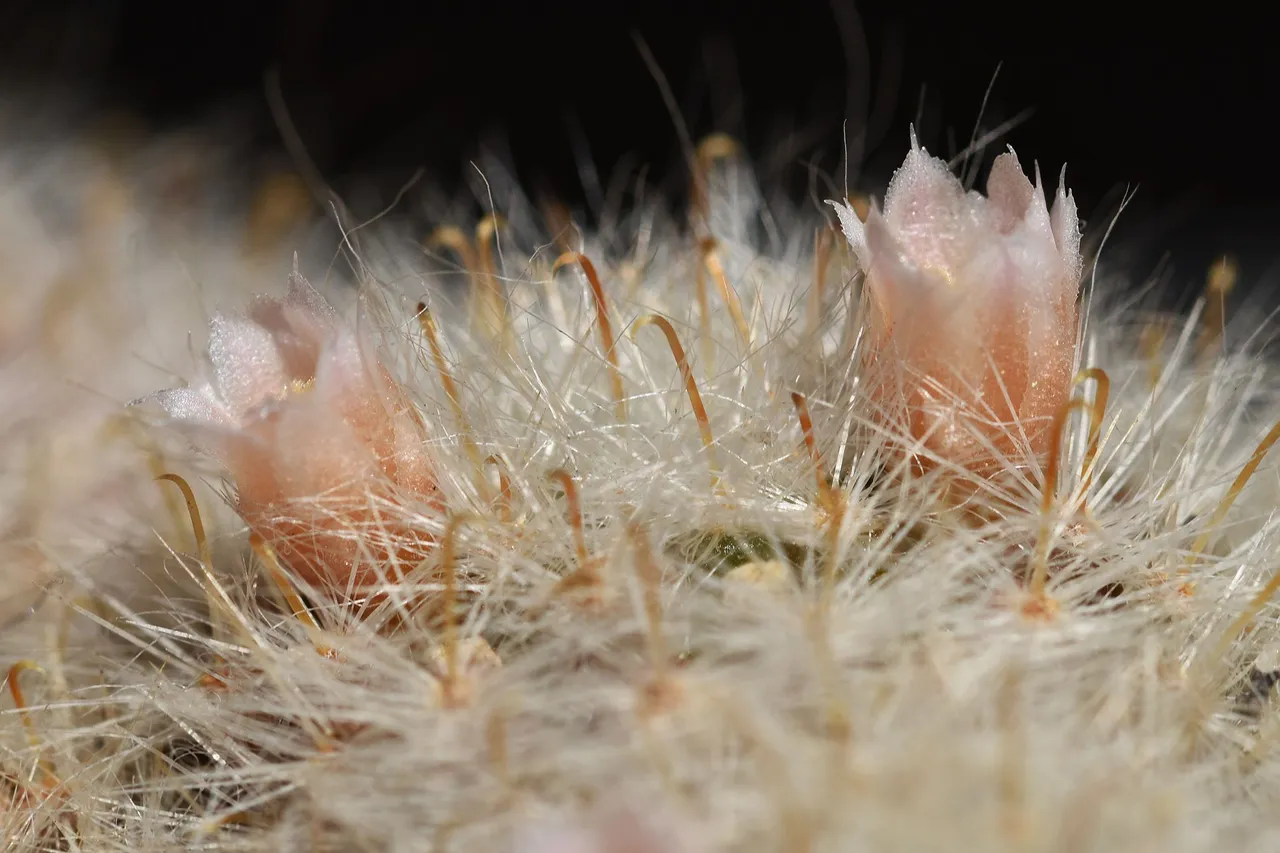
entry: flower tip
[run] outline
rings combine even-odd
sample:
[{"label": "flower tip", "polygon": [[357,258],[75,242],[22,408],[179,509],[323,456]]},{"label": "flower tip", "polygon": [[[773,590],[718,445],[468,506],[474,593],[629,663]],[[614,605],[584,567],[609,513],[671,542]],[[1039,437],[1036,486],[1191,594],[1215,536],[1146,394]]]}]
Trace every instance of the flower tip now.
[{"label": "flower tip", "polygon": [[[844,236],[857,257],[860,264],[865,266],[867,259],[866,230],[864,224],[859,218],[851,205],[835,200],[826,201],[836,212]],[[871,208],[874,210],[874,201]]]},{"label": "flower tip", "polygon": [[[925,439],[935,452],[965,467],[986,466],[992,442],[1007,457],[1025,442],[1038,454],[1045,442],[1041,433],[1030,429],[1056,410],[1069,382],[1079,262],[1075,206],[1067,201],[1048,211],[1038,162],[1033,186],[1012,148],[996,157],[987,181],[986,196],[967,190],[941,160],[914,146],[890,181],[882,215],[874,209],[864,222],[851,221],[851,213],[836,205],[878,308],[875,343],[867,354],[885,371],[879,396],[888,407],[897,409],[916,439]],[[972,409],[971,429],[956,425],[953,410]],[[939,388],[960,406],[944,410],[933,404]]]},{"label": "flower tip", "polygon": [[[366,557],[378,564],[407,564],[417,560],[427,537],[403,519],[387,519],[387,508],[411,502],[437,503],[439,489],[426,447],[426,429],[403,388],[330,305],[295,268],[285,298],[260,296],[253,300],[246,315],[220,314],[211,319],[208,356],[213,378],[197,387],[166,390],[144,398],[165,408],[172,426],[186,433],[196,448],[220,460],[236,485],[236,508],[251,528],[276,548],[280,561],[311,581],[344,587],[351,578],[361,584],[372,579]],[[356,543],[345,531],[369,528],[369,495],[383,498],[377,543]],[[323,508],[315,505],[318,494],[325,497]]]}]

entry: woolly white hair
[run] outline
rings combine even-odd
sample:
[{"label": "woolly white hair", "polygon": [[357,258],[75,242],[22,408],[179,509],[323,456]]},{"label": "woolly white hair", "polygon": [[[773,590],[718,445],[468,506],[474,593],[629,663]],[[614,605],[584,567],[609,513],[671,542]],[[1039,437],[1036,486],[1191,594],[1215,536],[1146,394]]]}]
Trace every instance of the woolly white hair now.
[{"label": "woolly white hair", "polygon": [[[945,467],[921,473],[902,460],[901,441],[868,415],[857,356],[864,331],[857,264],[818,210],[766,202],[746,159],[720,138],[702,149],[691,226],[648,202],[591,229],[543,223],[497,167],[488,168],[503,219],[476,244],[441,231],[426,255],[390,227],[346,240],[360,260],[354,287],[320,285],[374,343],[431,428],[430,452],[449,515],[419,506],[376,506],[442,543],[428,560],[366,596],[329,599],[291,575],[272,587],[233,509],[234,483],[131,401],[199,374],[207,311],[282,290],[292,264],[320,283],[330,258],[296,250],[300,231],[283,232],[266,252],[249,251],[237,217],[178,222],[137,171],[80,146],[61,149],[36,176],[18,155],[5,161],[0,232],[5,531],[1,651],[14,704],[0,712],[0,824],[12,851],[330,850],[661,851],[688,850],[1203,850],[1280,845],[1278,728],[1270,697],[1280,624],[1270,597],[1276,541],[1274,464],[1242,477],[1279,409],[1277,372],[1252,343],[1221,335],[1216,288],[1185,318],[1147,316],[1101,284],[1089,289],[1081,365],[1105,369],[1111,383],[1094,471],[1081,474],[1088,430],[1069,430],[1060,449],[1058,487],[1042,507],[1043,471],[1024,468],[959,504],[947,497]],[[156,476],[169,471],[190,483],[205,533],[193,537],[187,512]],[[1028,609],[1024,590],[1042,552],[1049,581],[1042,607]],[[662,332],[638,321],[662,315],[689,357],[686,377]],[[602,289],[599,307],[583,262],[553,263],[566,249],[590,260]],[[485,327],[485,293],[505,296],[497,328]],[[424,337],[420,302],[437,322],[441,360]],[[569,596],[565,579],[589,575],[592,597]],[[614,346],[601,345],[599,314],[612,318]],[[85,210],[82,220],[49,221],[57,209]],[[470,268],[450,267],[452,245]]]}]

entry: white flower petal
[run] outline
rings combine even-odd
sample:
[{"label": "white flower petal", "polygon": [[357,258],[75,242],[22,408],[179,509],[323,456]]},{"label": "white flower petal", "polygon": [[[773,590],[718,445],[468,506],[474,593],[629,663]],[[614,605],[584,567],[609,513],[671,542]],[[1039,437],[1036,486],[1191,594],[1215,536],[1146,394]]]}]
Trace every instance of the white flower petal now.
[{"label": "white flower petal", "polygon": [[140,403],[155,402],[163,408],[172,420],[189,421],[230,427],[234,424],[235,418],[209,386],[201,386],[193,388],[179,388],[158,392],[135,402]]},{"label": "white flower petal", "polygon": [[296,270],[291,273],[288,293],[284,300],[285,304],[303,309],[318,323],[331,327],[337,325],[339,321],[339,315],[323,296]]},{"label": "white flower petal", "polygon": [[1070,278],[1073,283],[1079,278],[1082,268],[1080,253],[1081,236],[1077,209],[1073,194],[1066,190],[1065,181],[1066,170],[1064,165],[1050,217],[1052,234]]},{"label": "white flower petal", "polygon": [[245,318],[217,314],[212,320],[209,350],[219,392],[231,410],[241,415],[265,403],[279,398],[285,391],[288,381],[280,354],[270,331]]},{"label": "white flower petal", "polygon": [[865,228],[851,205],[828,199],[827,203],[835,209],[843,232],[860,265],[864,270],[868,268],[870,261],[867,249]]},{"label": "white flower petal", "polygon": [[987,183],[987,194],[995,226],[1002,233],[1007,234],[1014,230],[1024,219],[1033,200],[1035,191],[1031,183],[1027,178],[1012,148],[1008,153],[1002,154],[995,159]]}]

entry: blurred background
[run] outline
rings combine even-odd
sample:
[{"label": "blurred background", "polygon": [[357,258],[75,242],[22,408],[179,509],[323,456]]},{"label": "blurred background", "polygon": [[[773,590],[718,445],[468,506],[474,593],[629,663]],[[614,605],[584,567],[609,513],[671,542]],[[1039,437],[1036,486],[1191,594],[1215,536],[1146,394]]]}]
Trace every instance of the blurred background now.
[{"label": "blurred background", "polygon": [[405,2],[326,0],[269,0],[192,4],[143,0],[0,0],[0,86],[29,96],[23,120],[40,121],[43,108],[58,103],[58,118],[100,127],[104,116],[142,136],[192,126],[216,129],[235,157],[285,158],[278,115],[269,109],[268,88],[277,92],[311,161],[339,193],[389,200],[418,167],[446,189],[466,179],[481,148],[500,151],[530,188],[546,188],[572,202],[587,199],[615,172],[650,164],[650,179],[672,176],[668,189],[681,191],[680,135],[653,68],[660,69],[693,139],[719,129],[743,140],[765,176],[806,192],[812,170],[838,175],[846,119],[850,149],[866,168],[849,176],[853,188],[878,192],[906,149],[908,124],[917,123],[922,143],[943,156],[963,150],[975,133],[1012,125],[986,155],[1011,142],[1026,165],[1037,160],[1052,187],[1063,164],[1090,228],[1105,227],[1127,187],[1138,192],[1118,227],[1118,243],[1141,275],[1172,257],[1176,276],[1202,282],[1202,270],[1217,253],[1235,254],[1247,281],[1269,282],[1280,253],[1280,181],[1272,164],[1277,82],[1273,20],[1243,4],[1143,5],[858,2],[803,0],[716,2]]}]

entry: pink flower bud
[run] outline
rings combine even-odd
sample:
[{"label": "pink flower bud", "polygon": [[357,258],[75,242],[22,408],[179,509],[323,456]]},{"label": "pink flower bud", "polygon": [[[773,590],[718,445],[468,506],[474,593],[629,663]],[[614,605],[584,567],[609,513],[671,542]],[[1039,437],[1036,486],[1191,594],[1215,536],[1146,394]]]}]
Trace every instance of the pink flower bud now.
[{"label": "pink flower bud", "polygon": [[1033,187],[1012,151],[997,157],[987,183],[987,196],[965,189],[944,163],[918,146],[913,135],[911,151],[888,185],[882,213],[874,204],[863,224],[849,206],[831,202],[864,274],[871,302],[867,373],[873,397],[887,419],[906,428],[936,458],[987,475],[1030,452],[1042,458],[1048,450],[1051,419],[1067,399],[1073,375],[1077,326],[1076,299],[1082,266],[1075,200],[1061,182],[1050,214],[1038,173]]},{"label": "pink flower bud", "polygon": [[248,525],[275,549],[281,563],[316,585],[360,586],[377,580],[376,564],[394,578],[397,566],[421,561],[430,540],[404,523],[405,507],[421,502],[439,508],[438,488],[426,448],[426,426],[401,387],[373,354],[367,351],[324,299],[295,271],[285,299],[255,298],[246,316],[218,315],[212,319],[209,352],[214,378],[198,386],[161,392],[153,397],[204,451],[221,461],[237,487],[237,509]]}]

